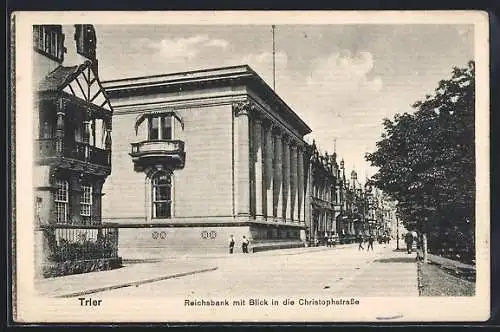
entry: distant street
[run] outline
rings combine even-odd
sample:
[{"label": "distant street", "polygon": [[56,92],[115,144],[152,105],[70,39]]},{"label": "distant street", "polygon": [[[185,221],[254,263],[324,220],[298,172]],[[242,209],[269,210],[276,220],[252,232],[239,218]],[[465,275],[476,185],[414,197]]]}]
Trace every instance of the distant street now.
[{"label": "distant street", "polygon": [[208,259],[219,268],[214,271],[123,288],[99,293],[100,298],[120,296],[140,297],[149,296],[210,297],[234,297],[243,295],[256,296],[285,296],[291,294],[309,296],[356,296],[360,297],[375,296],[418,296],[417,283],[417,270],[414,255],[394,251],[395,243],[389,245],[375,245],[374,252],[358,251],[357,245],[347,245],[334,248],[321,247],[271,251],[245,255],[239,253],[229,257],[197,259],[207,263]]}]

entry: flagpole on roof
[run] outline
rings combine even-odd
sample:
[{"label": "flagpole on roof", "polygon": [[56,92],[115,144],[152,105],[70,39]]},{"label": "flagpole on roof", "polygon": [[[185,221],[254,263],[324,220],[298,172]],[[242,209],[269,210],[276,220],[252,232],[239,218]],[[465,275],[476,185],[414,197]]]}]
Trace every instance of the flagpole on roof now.
[{"label": "flagpole on roof", "polygon": [[273,70],[273,90],[275,90],[275,82],[276,78],[275,65],[275,25],[272,25],[272,38],[273,48],[272,52]]}]

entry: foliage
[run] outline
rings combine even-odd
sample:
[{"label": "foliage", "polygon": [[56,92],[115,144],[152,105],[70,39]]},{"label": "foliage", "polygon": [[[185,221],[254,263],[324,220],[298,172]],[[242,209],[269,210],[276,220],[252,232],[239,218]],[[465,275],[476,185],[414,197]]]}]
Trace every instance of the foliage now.
[{"label": "foliage", "polygon": [[470,251],[474,243],[475,165],[474,123],[475,103],[475,79],[474,62],[470,61],[465,68],[454,67],[450,79],[440,81],[433,96],[427,95],[424,100],[418,101],[412,105],[416,112],[410,113],[396,114],[392,120],[383,119],[384,131],[375,152],[366,155],[366,160],[379,169],[372,179],[372,183],[390,195],[398,201],[398,213],[408,230],[417,230],[438,238],[451,230],[463,237],[455,239],[457,243],[466,241]]},{"label": "foliage", "polygon": [[53,250],[51,260],[57,262],[69,261],[84,260],[89,260],[93,259],[115,257],[116,247],[110,242],[100,240],[96,241],[88,240],[73,242],[63,239],[61,239],[59,244]]}]

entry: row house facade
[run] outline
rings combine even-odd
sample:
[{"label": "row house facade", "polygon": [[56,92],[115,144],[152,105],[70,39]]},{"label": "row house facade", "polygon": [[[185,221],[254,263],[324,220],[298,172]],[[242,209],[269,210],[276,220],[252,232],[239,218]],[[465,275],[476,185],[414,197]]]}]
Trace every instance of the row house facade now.
[{"label": "row house facade", "polygon": [[105,185],[106,196],[102,206],[106,220],[120,225],[120,255],[127,258],[150,258],[194,252],[227,252],[229,237],[233,235],[237,244],[245,237],[251,240],[251,249],[295,247],[302,246],[305,235],[305,221],[309,218],[306,206],[307,177],[306,160],[306,144],[302,137],[312,131],[281,98],[248,66],[236,66],[161,75],[114,80],[103,83],[114,108],[113,119],[114,133],[112,162],[114,170]]},{"label": "row house facade", "polygon": [[306,179],[309,188],[307,198],[310,218],[306,222],[306,228],[307,240],[308,244],[323,243],[326,237],[338,235],[338,224],[337,220],[340,215],[341,209],[341,190],[342,186],[340,169],[336,159],[336,153],[330,155],[326,152],[321,155],[314,141],[308,148],[308,179]]},{"label": "row house facade", "polygon": [[368,216],[367,201],[363,185],[358,181],[357,172],[353,169],[350,174],[350,181],[343,181],[343,197],[344,201],[343,204],[344,208],[342,214],[343,226],[341,230],[341,237],[345,237],[345,242],[354,242],[357,235],[367,235],[369,231]]},{"label": "row house facade", "polygon": [[394,230],[398,227],[397,223],[396,216],[397,207],[395,201],[391,199],[388,195],[381,191],[375,188],[374,192],[375,200],[376,222],[377,235],[383,236],[381,235],[387,236],[396,237]]},{"label": "row house facade", "polygon": [[[381,193],[369,185],[367,180],[364,185],[358,181],[358,176],[355,170],[351,171],[349,180],[346,179],[346,172],[343,158],[338,164],[336,152],[330,155],[326,152],[321,155],[314,141],[308,148],[308,177],[305,181],[309,184],[306,198],[310,212],[310,218],[306,220],[306,232],[308,244],[324,243],[325,239],[332,236],[341,243],[353,243],[358,235],[367,236],[371,234],[377,235],[386,229],[386,224],[382,225],[380,218],[381,209],[379,197]],[[385,214],[387,221],[388,212],[384,210]]]},{"label": "row house facade", "polygon": [[33,66],[34,114],[33,131],[35,140],[34,153],[35,246],[35,262],[37,276],[52,276],[118,267],[122,263],[117,255],[118,228],[102,224],[101,211],[102,186],[111,172],[111,134],[113,109],[98,77],[96,51],[96,34],[92,25],[34,25],[33,30]]}]

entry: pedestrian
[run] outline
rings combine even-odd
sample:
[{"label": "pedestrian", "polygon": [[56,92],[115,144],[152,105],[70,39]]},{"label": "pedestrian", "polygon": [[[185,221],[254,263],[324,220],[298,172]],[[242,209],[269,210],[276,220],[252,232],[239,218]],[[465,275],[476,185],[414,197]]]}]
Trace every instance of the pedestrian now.
[{"label": "pedestrian", "polygon": [[234,237],[233,235],[230,235],[229,244],[229,253],[232,254],[233,254],[235,242]]},{"label": "pedestrian", "polygon": [[368,239],[368,245],[367,250],[368,252],[371,246],[372,252],[374,249],[373,247],[374,239],[373,235],[370,235]]},{"label": "pedestrian", "polygon": [[244,253],[248,253],[248,249],[249,241],[246,237],[247,236],[243,236],[242,245],[242,252]]},{"label": "pedestrian", "polygon": [[405,241],[407,248],[407,253],[410,254],[411,254],[413,250],[412,245],[413,247],[413,235],[411,233],[407,233],[405,237]]},{"label": "pedestrian", "polygon": [[364,242],[363,239],[362,235],[358,235],[358,239],[357,239],[359,244],[358,248],[358,252],[360,250],[364,250],[363,243]]},{"label": "pedestrian", "polygon": [[423,261],[423,254],[422,245],[420,240],[417,240],[416,246],[417,250],[416,261]]}]

